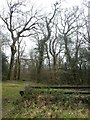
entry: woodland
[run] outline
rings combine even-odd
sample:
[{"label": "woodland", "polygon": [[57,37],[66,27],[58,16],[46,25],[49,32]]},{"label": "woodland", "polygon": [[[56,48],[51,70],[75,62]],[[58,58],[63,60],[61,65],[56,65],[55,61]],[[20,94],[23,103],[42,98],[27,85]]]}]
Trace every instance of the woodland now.
[{"label": "woodland", "polygon": [[[21,1],[15,2],[10,1],[12,2],[7,2],[8,11],[3,10],[3,11],[0,15],[1,20],[3,21],[2,30],[0,30],[1,38],[2,38],[2,67],[3,65],[2,70],[3,76],[2,74],[3,81],[4,79],[11,80],[18,80],[23,79],[32,81],[33,80],[39,82],[45,82],[55,84],[87,84],[89,78],[88,78],[89,58],[90,60],[89,49],[89,44],[90,40],[89,31],[89,22],[88,14],[84,13],[85,12],[84,8],[80,8],[77,6],[75,6],[71,8],[65,8],[61,7],[62,3],[61,1],[55,3],[52,7],[52,11],[47,13],[42,12],[42,10],[34,8],[34,5],[30,5],[29,10],[27,10],[28,6],[29,5],[24,5],[26,4]],[[27,45],[22,41],[26,40],[27,42],[27,36],[29,40],[34,41],[35,45],[35,48],[33,45],[33,49],[30,49],[27,54],[24,53],[27,48]],[[11,52],[10,55],[10,60],[8,61],[6,53],[4,53],[3,48],[5,49],[3,46],[7,46],[9,47]]]},{"label": "woodland", "polygon": [[[3,117],[13,117],[17,118],[24,117],[22,118],[33,117],[37,118],[42,117],[48,117],[52,118],[64,117],[68,118],[72,117],[76,118],[77,117],[88,117],[88,107],[90,104],[90,94],[88,95],[73,94],[73,95],[63,95],[63,89],[59,89],[57,90],[50,88],[49,91],[43,88],[38,90],[30,88],[30,86],[63,86],[61,85],[68,86],[75,86],[73,85],[80,86],[78,85],[85,86],[89,85],[90,77],[89,78],[90,71],[90,13],[89,2],[82,1],[82,7],[80,6],[64,7],[64,2],[61,0],[57,1],[52,5],[50,9],[46,10],[36,6],[30,1],[24,1],[20,0],[12,1],[14,0],[9,1],[7,0],[6,5],[0,12],[0,21],[2,21],[0,24],[1,29],[0,30],[1,49],[0,58],[0,63],[2,67],[0,67],[2,74],[2,84],[3,104],[2,102],[3,108]],[[34,44],[32,48],[28,49],[29,44]],[[19,94],[21,90],[25,92],[23,94]],[[8,57],[8,49],[11,51]],[[27,54],[26,49],[28,52]],[[68,91],[68,89],[65,90]]]}]

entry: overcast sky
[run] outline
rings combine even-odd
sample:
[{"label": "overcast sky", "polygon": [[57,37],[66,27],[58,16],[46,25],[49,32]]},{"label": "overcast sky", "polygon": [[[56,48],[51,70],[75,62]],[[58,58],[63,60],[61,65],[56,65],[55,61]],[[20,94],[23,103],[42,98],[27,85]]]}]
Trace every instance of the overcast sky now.
[{"label": "overcast sky", "polygon": [[[59,0],[27,0],[27,1],[32,1],[36,6],[47,9],[47,10],[51,8],[51,5],[53,5],[55,3],[55,1],[59,1]],[[81,4],[82,4],[83,0],[62,0],[62,1],[65,1],[63,2],[63,7],[72,7],[72,6],[78,5],[81,6]],[[5,7],[5,3],[6,3],[6,1],[10,1],[10,0],[2,0],[0,1],[0,13],[4,6]],[[27,46],[27,50],[31,48],[35,45],[32,43],[31,45],[30,41],[27,42],[27,44],[29,44],[29,46]],[[7,52],[8,55],[10,55],[10,49],[9,52]],[[86,0],[86,1],[89,1],[89,0]],[[5,50],[5,53],[7,50]],[[13,0],[12,1],[13,1]],[[15,0],[14,0],[15,1]],[[25,0],[26,1],[26,0]],[[1,23],[1,22],[0,22]]]},{"label": "overcast sky", "polygon": [[[39,7],[39,5],[43,7],[48,7],[48,8],[52,5],[50,4],[56,3],[54,2],[59,0],[29,0],[27,1],[32,1],[38,5]],[[61,1],[65,1],[64,4],[65,7],[69,7],[77,5],[82,5],[80,4],[84,1],[82,0],[63,0]],[[2,9],[6,2],[7,1],[11,1],[9,0],[1,0],[0,5],[0,11]],[[14,1],[15,1],[16,0],[14,0]],[[26,1],[27,0],[25,0],[25,1]],[[89,0],[87,0],[87,1],[88,1]]]}]

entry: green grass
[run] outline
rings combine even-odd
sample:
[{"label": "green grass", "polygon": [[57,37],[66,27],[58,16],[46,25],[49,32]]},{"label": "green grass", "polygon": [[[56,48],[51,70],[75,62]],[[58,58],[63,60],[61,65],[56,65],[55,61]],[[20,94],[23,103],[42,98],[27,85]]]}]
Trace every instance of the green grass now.
[{"label": "green grass", "polygon": [[[15,105],[14,107],[13,102],[14,102],[18,99],[20,98],[19,92],[20,90],[24,90],[25,86],[29,85],[27,84],[32,85],[37,85],[37,83],[22,81],[3,81],[2,84],[2,111],[3,115],[1,116],[6,117],[11,117],[9,115],[15,108],[14,109]],[[38,85],[43,85],[39,83]]]},{"label": "green grass", "polygon": [[3,116],[6,116],[7,117],[9,112],[11,111],[14,106],[12,106],[12,102],[15,101],[19,96],[20,98],[19,92],[22,88],[23,90],[23,83],[22,82],[20,83],[21,82],[11,81],[13,82],[5,81],[7,82],[2,82],[2,101],[3,105],[2,103],[3,112]]},{"label": "green grass", "polygon": [[[50,98],[47,98],[47,103],[45,106],[45,104],[44,96],[42,101],[42,95],[40,99],[39,97],[41,93],[38,95],[38,91],[37,94],[34,94],[35,100],[32,97],[30,100],[31,103],[30,106],[25,106],[24,102],[19,94],[20,89],[21,90],[24,90],[25,85],[43,85],[41,84],[34,83],[32,82],[28,82],[30,83],[23,81],[5,81],[3,82],[2,83],[2,87],[3,103],[3,117],[6,118],[38,118],[48,117],[49,118],[59,118],[57,117],[66,118],[87,118],[88,116],[88,107],[83,104],[79,102],[79,103],[74,105],[73,100],[74,99],[71,99],[72,101],[63,102],[63,98],[64,99],[71,98],[71,96],[69,96],[61,95],[62,99],[60,98],[61,101],[56,101],[55,99],[54,103],[50,103],[48,100]],[[50,88],[49,92],[53,93],[57,90],[51,89]],[[38,90],[40,91],[47,92],[47,90],[43,89],[42,90]],[[63,91],[63,89],[59,90],[58,89],[58,94],[61,91]],[[71,106],[70,104],[69,106],[69,102],[73,105]],[[37,102],[37,104],[34,103]],[[53,94],[54,95],[57,93]],[[60,103],[62,102],[63,104]],[[71,107],[74,106],[76,107]],[[34,92],[33,90],[32,92]]]}]

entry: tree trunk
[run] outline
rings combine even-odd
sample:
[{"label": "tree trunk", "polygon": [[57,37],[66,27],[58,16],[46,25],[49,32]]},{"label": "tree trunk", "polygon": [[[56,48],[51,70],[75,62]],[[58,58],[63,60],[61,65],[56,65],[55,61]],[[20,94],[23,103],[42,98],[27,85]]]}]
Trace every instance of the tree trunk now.
[{"label": "tree trunk", "polygon": [[52,77],[54,77],[54,81],[56,81],[56,56],[53,56],[53,70],[54,74],[53,72],[54,76]]},{"label": "tree trunk", "polygon": [[14,57],[16,52],[15,41],[11,46],[11,57],[9,70],[7,78],[7,80],[11,80],[13,78],[11,78],[13,67],[14,61]]},{"label": "tree trunk", "polygon": [[18,74],[17,79],[20,80],[20,61],[18,61]]},{"label": "tree trunk", "polygon": [[16,80],[17,78],[17,58],[16,60],[14,70],[14,78],[12,79]]},{"label": "tree trunk", "polygon": [[44,55],[43,50],[38,54],[40,54],[39,57],[39,62],[37,72],[37,82],[41,80],[41,71],[43,60],[43,53]]},{"label": "tree trunk", "polygon": [[9,70],[7,78],[7,80],[11,80],[12,70],[13,70],[14,58],[14,54],[12,54],[11,57]]},{"label": "tree trunk", "polygon": [[17,79],[20,80],[20,44],[18,39],[17,43],[18,41],[18,51],[17,64],[17,69],[18,67],[17,72]]},{"label": "tree trunk", "polygon": [[50,57],[48,51],[48,47],[46,43],[46,52],[48,60],[49,71],[50,70],[51,71]]},{"label": "tree trunk", "polygon": [[70,53],[68,46],[68,40],[66,35],[64,35],[65,48],[65,52],[66,50],[65,54],[66,52],[67,62],[71,63],[69,62],[71,62],[71,58]]}]

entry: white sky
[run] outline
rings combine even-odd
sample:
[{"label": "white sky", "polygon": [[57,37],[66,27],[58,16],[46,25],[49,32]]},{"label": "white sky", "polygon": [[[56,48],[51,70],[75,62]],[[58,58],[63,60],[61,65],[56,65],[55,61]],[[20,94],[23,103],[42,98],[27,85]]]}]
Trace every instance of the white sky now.
[{"label": "white sky", "polygon": [[[46,11],[46,9],[49,10],[51,9],[51,4],[52,6],[55,2],[56,1],[60,1],[58,0],[32,0],[33,3],[36,4],[34,5],[42,8],[45,8]],[[64,7],[71,7],[76,5],[80,5],[81,7],[81,2],[82,4],[83,0],[62,0],[63,6]],[[0,13],[1,11],[5,5],[6,1],[11,1],[9,0],[1,0],[0,3]],[[27,51],[26,51],[28,54],[28,50],[32,48],[34,45],[34,44],[29,41],[27,43],[28,47],[27,45]],[[10,51],[9,49],[7,53],[7,50],[5,50],[6,54],[9,55],[10,55]],[[31,0],[27,0],[27,1],[31,1]],[[88,1],[90,0],[85,0]],[[1,24],[1,20],[0,22]],[[14,0],[14,1],[15,1],[16,0]],[[25,1],[26,1],[26,0],[25,0]]]},{"label": "white sky", "polygon": [[[52,5],[50,4],[56,3],[54,2],[59,0],[33,0],[33,3],[37,3],[36,4],[41,6],[44,7],[50,7]],[[65,1],[64,4],[66,6],[70,6],[68,7],[75,5],[79,5],[84,1],[82,0],[63,0],[61,1]],[[9,0],[1,0],[0,5],[0,11],[4,5],[5,5],[6,1],[11,1]],[[32,0],[27,0],[29,1],[30,1]],[[66,1],[66,5],[65,3]],[[16,0],[14,0],[14,1],[15,1]],[[26,1],[26,0],[25,0],[25,1]]]}]

